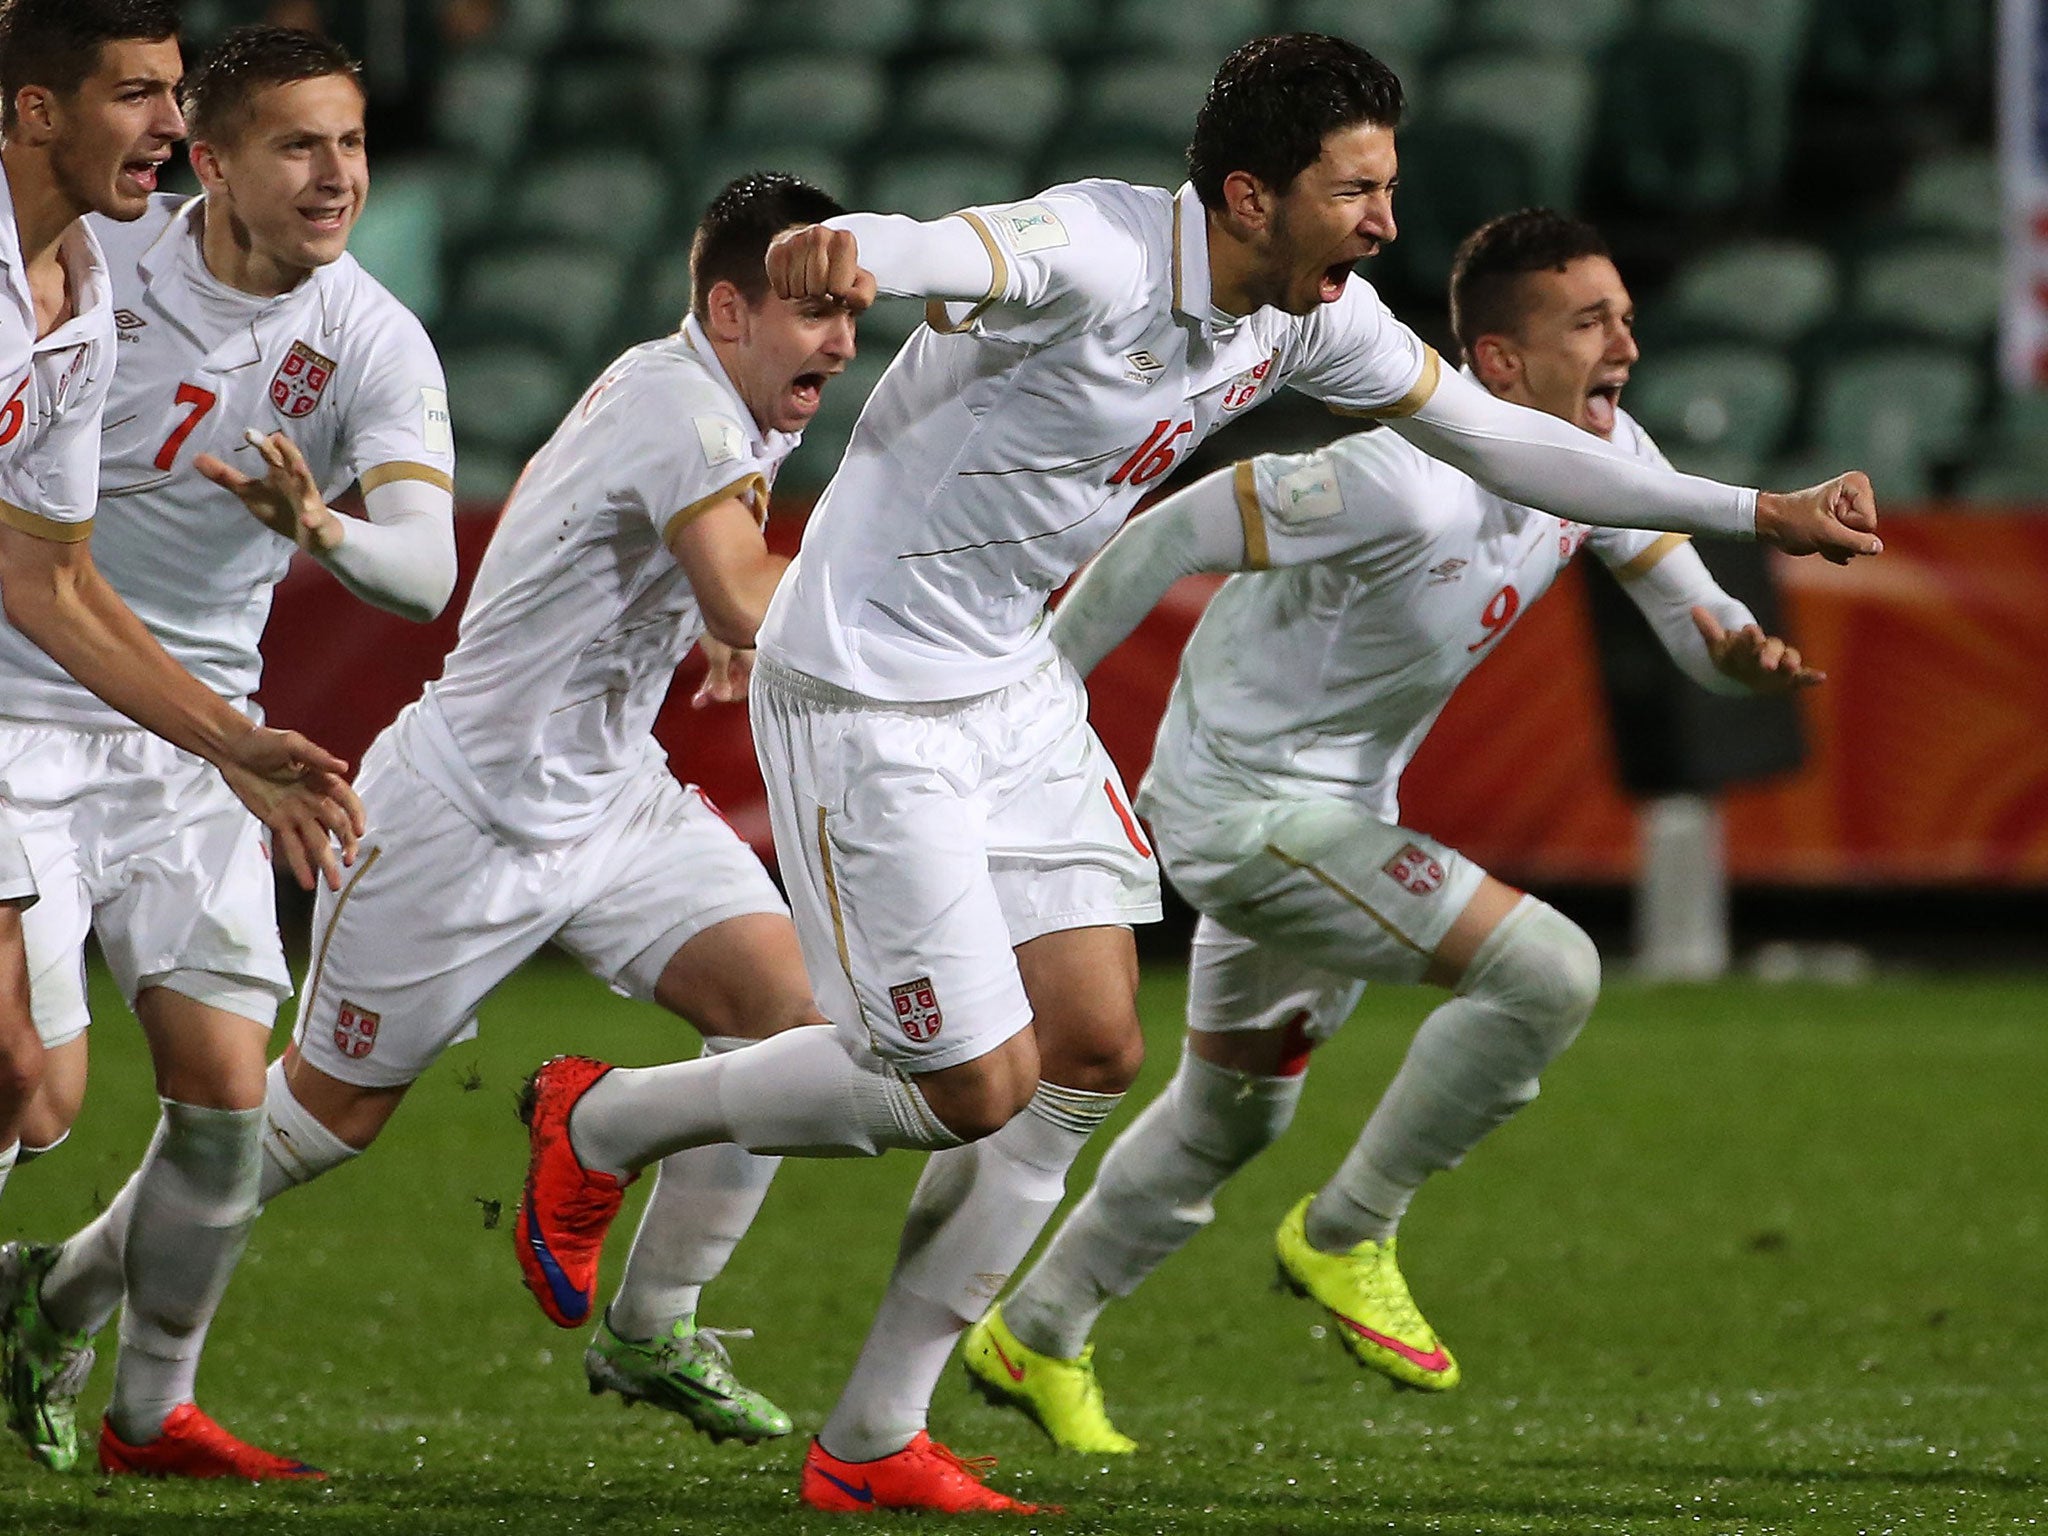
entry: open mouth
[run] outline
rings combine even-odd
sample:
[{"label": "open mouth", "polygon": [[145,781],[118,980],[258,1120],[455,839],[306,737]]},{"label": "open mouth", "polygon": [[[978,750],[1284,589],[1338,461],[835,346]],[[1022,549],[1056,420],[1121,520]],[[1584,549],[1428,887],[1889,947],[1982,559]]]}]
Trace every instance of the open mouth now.
[{"label": "open mouth", "polygon": [[1318,285],[1318,299],[1325,304],[1336,302],[1344,292],[1349,278],[1353,271],[1353,262],[1341,262],[1332,264],[1324,270]]},{"label": "open mouth", "polygon": [[1625,381],[1614,381],[1594,385],[1588,392],[1585,410],[1586,423],[1594,431],[1603,436],[1611,435],[1616,423],[1619,397]]},{"label": "open mouth", "polygon": [[829,375],[819,370],[797,375],[791,384],[790,390],[793,401],[799,409],[807,414],[816,410],[820,402],[823,388]]},{"label": "open mouth", "polygon": [[153,192],[157,187],[159,170],[165,158],[140,157],[122,162],[120,173],[121,177],[144,193]]},{"label": "open mouth", "polygon": [[300,209],[300,214],[318,233],[328,234],[340,232],[346,227],[348,208],[343,207]]}]

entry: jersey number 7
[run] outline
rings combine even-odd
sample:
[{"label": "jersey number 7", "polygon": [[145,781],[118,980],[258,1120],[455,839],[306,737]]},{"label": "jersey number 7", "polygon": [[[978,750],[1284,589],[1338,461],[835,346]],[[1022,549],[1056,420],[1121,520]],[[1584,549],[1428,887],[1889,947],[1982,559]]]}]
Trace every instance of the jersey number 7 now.
[{"label": "jersey number 7", "polygon": [[175,404],[192,408],[187,416],[170,432],[154,458],[154,467],[165,472],[172,468],[179,450],[199,422],[216,403],[216,393],[192,384],[180,383],[175,394]]}]

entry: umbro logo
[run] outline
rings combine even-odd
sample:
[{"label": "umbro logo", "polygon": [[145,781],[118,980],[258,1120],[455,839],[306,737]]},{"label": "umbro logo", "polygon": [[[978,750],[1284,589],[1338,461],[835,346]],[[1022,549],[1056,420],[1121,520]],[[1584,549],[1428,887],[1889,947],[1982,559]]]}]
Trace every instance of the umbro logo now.
[{"label": "umbro logo", "polygon": [[1124,377],[1138,383],[1148,384],[1164,370],[1165,364],[1151,350],[1139,349],[1124,354],[1124,359],[1129,366]]},{"label": "umbro logo", "polygon": [[1446,584],[1460,578],[1468,563],[1463,558],[1451,558],[1429,568],[1430,585]]},{"label": "umbro logo", "polygon": [[138,332],[148,324],[145,319],[127,308],[115,309],[113,316],[118,340],[126,342],[138,340]]}]

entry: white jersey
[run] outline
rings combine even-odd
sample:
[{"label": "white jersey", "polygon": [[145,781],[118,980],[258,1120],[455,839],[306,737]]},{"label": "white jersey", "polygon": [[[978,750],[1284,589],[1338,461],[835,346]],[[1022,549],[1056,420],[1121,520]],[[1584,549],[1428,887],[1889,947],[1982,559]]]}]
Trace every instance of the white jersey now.
[{"label": "white jersey", "polygon": [[[90,229],[79,220],[63,236],[59,251],[72,294],[73,317],[40,338],[10,189],[0,169],[0,327],[0,521],[39,538],[68,542],[83,540],[91,531],[96,502],[102,411],[113,370],[114,303],[106,261]],[[0,620],[0,638],[12,646],[36,649]]]},{"label": "white jersey", "polygon": [[877,384],[762,629],[762,655],[861,695],[888,700],[939,700],[988,693],[1024,678],[1053,657],[1044,624],[1047,598],[1110,539],[1146,491],[1217,427],[1287,383],[1351,412],[1392,414],[1419,408],[1435,385],[1437,357],[1354,276],[1340,300],[1302,318],[1268,308],[1238,319],[1217,313],[1212,303],[1205,213],[1196,195],[1096,179],[1055,188],[1028,202],[963,211],[991,256],[995,282],[981,304],[935,306]]},{"label": "white jersey", "polygon": [[[1270,795],[1289,786],[1353,801],[1385,823],[1399,822],[1399,777],[1460,682],[1487,656],[1584,543],[1623,575],[1647,569],[1684,535],[1587,527],[1504,500],[1387,430],[1358,433],[1314,454],[1261,456],[1237,466],[1236,486],[1251,571],[1227,580],[1202,617],[1185,651],[1139,804],[1149,814],[1218,796]],[[1633,419],[1620,412],[1612,441],[1641,460],[1663,465],[1663,456]]]},{"label": "white jersey", "polygon": [[[314,271],[287,293],[267,300],[231,289],[208,273],[199,248],[203,200],[160,195],[133,224],[93,219],[113,276],[118,361],[98,451],[99,507],[92,548],[100,570],[171,655],[220,696],[238,702],[255,691],[262,667],[258,646],[276,585],[288,569],[294,545],[256,522],[235,496],[200,476],[192,462],[208,452],[253,475],[265,471],[244,430],[287,432],[304,455],[323,496],[331,500],[359,480],[365,488],[412,477],[452,490],[453,451],[441,365],[422,324],[348,255]],[[125,727],[130,721],[97,699],[23,637],[0,632],[0,677],[8,714],[93,728]]]},{"label": "white jersey", "polygon": [[760,430],[693,317],[679,333],[627,350],[590,388],[523,472],[480,568],[445,672],[394,726],[401,751],[475,823],[522,841],[545,843],[574,840],[596,827],[644,760],[661,752],[649,733],[679,663],[704,629],[696,598],[667,541],[678,526],[725,500],[738,496],[764,521],[773,479],[800,435]]}]

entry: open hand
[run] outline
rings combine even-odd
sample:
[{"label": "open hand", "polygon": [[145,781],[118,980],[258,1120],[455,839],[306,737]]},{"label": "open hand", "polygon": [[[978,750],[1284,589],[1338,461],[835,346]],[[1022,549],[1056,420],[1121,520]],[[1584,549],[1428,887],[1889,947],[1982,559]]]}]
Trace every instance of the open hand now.
[{"label": "open hand", "polygon": [[348,765],[298,733],[256,726],[235,741],[217,765],[229,787],[272,833],[273,852],[281,853],[302,888],[313,889],[317,877],[324,877],[331,890],[340,888],[342,866],[353,862],[358,840],[367,827],[361,802],[343,775]]},{"label": "open hand", "polygon": [[1707,647],[1711,661],[1719,671],[1760,694],[1782,694],[1810,688],[1824,682],[1827,674],[1805,666],[1798,650],[1780,638],[1768,635],[1754,623],[1732,632],[1725,629],[1708,609],[1695,605],[1690,614]]},{"label": "open hand", "polygon": [[236,495],[259,522],[316,557],[334,549],[345,537],[344,519],[327,506],[299,449],[282,431],[265,436],[252,429],[245,434],[246,441],[262,457],[266,473],[260,478],[245,475],[214,455],[202,454],[193,462],[196,469],[209,480]]}]

